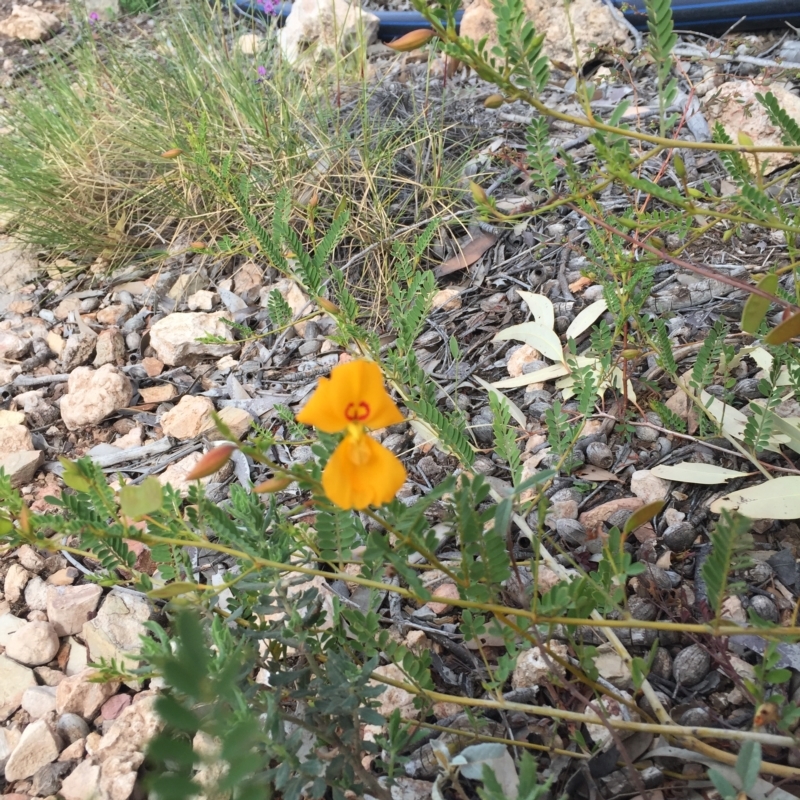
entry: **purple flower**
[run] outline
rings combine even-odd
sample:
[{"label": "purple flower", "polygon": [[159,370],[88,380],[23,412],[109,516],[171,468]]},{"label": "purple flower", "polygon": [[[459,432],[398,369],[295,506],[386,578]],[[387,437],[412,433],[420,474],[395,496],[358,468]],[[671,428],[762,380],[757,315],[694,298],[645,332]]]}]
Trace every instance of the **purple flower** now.
[{"label": "purple flower", "polygon": [[268,14],[272,14],[276,13],[278,3],[273,0],[259,0],[259,5],[261,6],[263,13]]},{"label": "purple flower", "polygon": [[260,65],[257,68],[257,72],[260,77],[262,77],[266,76],[267,72],[266,66]]},{"label": "purple flower", "polygon": [[100,18],[98,12],[91,12],[89,15],[89,21],[91,25],[94,25]]}]

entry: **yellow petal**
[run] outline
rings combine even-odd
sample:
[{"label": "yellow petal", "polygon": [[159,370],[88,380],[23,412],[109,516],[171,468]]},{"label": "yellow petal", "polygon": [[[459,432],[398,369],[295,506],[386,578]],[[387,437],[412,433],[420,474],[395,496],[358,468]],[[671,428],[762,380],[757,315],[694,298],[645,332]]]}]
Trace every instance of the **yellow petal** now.
[{"label": "yellow petal", "polygon": [[378,506],[391,501],[406,479],[406,471],[401,462],[387,449],[367,435],[356,437],[347,435],[333,453],[322,475],[323,488],[327,497],[336,505],[344,509],[361,509],[371,506]]},{"label": "yellow petal", "polygon": [[403,421],[402,415],[384,388],[382,375],[379,367],[376,363],[363,360],[357,360],[335,366],[329,379],[321,378],[318,387],[306,405],[297,415],[297,421],[313,426],[327,433],[335,433],[344,430],[349,424],[359,423],[373,430]]}]

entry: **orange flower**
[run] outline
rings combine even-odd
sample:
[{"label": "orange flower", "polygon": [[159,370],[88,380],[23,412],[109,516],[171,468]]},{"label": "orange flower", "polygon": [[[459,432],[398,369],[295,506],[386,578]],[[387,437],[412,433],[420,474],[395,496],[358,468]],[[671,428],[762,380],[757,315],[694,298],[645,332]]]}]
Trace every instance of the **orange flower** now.
[{"label": "orange flower", "polygon": [[376,363],[360,360],[356,360],[334,367],[329,378],[321,378],[317,389],[306,405],[297,415],[298,422],[313,426],[326,433],[345,432],[345,436],[330,458],[322,477],[323,488],[328,498],[339,507],[346,509],[360,509],[389,502],[405,481],[406,472],[401,462],[390,452],[370,436],[367,432],[404,421],[402,415],[384,388],[380,369]]}]

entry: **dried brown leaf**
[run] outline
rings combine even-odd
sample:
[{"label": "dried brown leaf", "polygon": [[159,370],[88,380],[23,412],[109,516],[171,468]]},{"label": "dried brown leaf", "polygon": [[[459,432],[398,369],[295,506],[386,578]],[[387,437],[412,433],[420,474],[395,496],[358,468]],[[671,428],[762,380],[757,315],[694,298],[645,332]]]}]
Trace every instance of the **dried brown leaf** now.
[{"label": "dried brown leaf", "polygon": [[496,243],[497,237],[490,233],[482,232],[474,238],[462,248],[460,252],[447,260],[434,270],[435,277],[441,277],[463,269],[475,263],[490,247]]}]

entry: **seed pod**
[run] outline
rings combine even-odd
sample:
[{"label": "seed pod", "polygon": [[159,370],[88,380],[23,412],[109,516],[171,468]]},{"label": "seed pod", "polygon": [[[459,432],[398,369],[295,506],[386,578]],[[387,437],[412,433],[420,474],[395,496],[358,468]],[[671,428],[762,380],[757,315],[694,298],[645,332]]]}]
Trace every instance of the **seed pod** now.
[{"label": "seed pod", "polygon": [[162,153],[161,157],[165,159],[173,159],[183,154],[183,150],[179,148],[172,148]]},{"label": "seed pod", "polygon": [[762,396],[759,386],[760,381],[754,378],[746,378],[737,382],[733,389],[734,394],[745,399],[755,399]]},{"label": "seed pod", "polygon": [[658,608],[648,599],[633,595],[628,600],[628,609],[632,617],[637,620],[644,621],[652,621],[656,619]]},{"label": "seed pod", "polygon": [[503,105],[505,101],[504,97],[500,94],[492,94],[485,99],[484,103],[484,107],[488,109],[495,109],[499,108]]},{"label": "seed pod", "polygon": [[709,727],[712,723],[712,719],[709,713],[705,708],[695,707],[684,711],[680,716],[678,721],[680,725],[688,727]]},{"label": "seed pod", "polygon": [[693,526],[685,522],[680,522],[667,528],[664,532],[662,538],[664,545],[674,552],[682,552],[688,549],[692,544],[697,536],[697,533]]},{"label": "seed pod", "polygon": [[557,533],[564,543],[577,547],[583,545],[586,539],[586,531],[584,525],[576,520],[572,519],[560,519],[556,521],[556,529]]},{"label": "seed pod", "polygon": [[473,181],[469,181],[472,198],[476,205],[481,206],[485,206],[489,204],[489,198],[485,191],[480,185]]},{"label": "seed pod", "polygon": [[673,588],[672,582],[669,576],[665,570],[653,564],[645,564],[645,571],[641,574],[640,579],[646,584],[663,591],[667,591]]},{"label": "seed pod", "polygon": [[[657,719],[656,713],[650,704],[648,698],[643,695],[638,702],[639,707],[646,713],[650,715],[653,719]],[[664,693],[660,691],[655,691],[656,696],[666,710],[669,710],[672,704],[671,699]]]},{"label": "seed pod", "polygon": [[744,574],[745,579],[753,584],[760,585],[771,579],[774,573],[771,565],[765,562],[756,562],[753,566],[745,571]]},{"label": "seed pod", "polygon": [[660,678],[668,680],[672,677],[672,668],[673,660],[668,650],[663,647],[658,647],[655,653],[651,667],[651,673]]},{"label": "seed pod", "polygon": [[408,33],[396,40],[386,45],[397,52],[408,52],[421,48],[438,35],[432,29],[418,29]]},{"label": "seed pod", "polygon": [[632,514],[632,511],[625,509],[619,509],[611,514],[605,523],[610,527],[615,527],[622,531],[626,523]]},{"label": "seed pod", "polygon": [[196,464],[186,477],[186,480],[192,481],[211,476],[221,469],[230,459],[231,455],[238,448],[234,445],[230,444],[223,444],[209,450]]},{"label": "seed pod", "polygon": [[762,618],[770,622],[776,623],[779,619],[779,615],[778,610],[774,602],[768,597],[761,595],[755,595],[750,602],[750,608]]},{"label": "seed pod", "polygon": [[283,490],[291,484],[293,479],[285,477],[273,477],[261,483],[253,488],[253,492],[257,494],[268,494]]},{"label": "seed pod", "polygon": [[676,682],[684,686],[692,686],[700,682],[709,672],[711,665],[711,656],[705,648],[698,644],[693,644],[680,652],[675,658],[673,664],[673,676]]},{"label": "seed pod", "polygon": [[322,308],[327,312],[334,315],[340,313],[340,308],[330,301],[325,298],[318,298],[317,301],[321,308]]},{"label": "seed pod", "polygon": [[586,448],[586,457],[588,462],[596,467],[607,470],[613,466],[614,462],[614,456],[608,445],[600,442],[592,442]]}]

